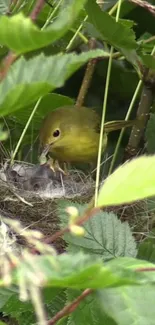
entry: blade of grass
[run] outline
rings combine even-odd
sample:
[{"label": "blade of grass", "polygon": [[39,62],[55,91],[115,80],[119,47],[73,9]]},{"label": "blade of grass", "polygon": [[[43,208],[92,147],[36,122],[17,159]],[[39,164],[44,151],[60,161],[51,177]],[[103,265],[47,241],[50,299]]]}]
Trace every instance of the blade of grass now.
[{"label": "blade of grass", "polygon": [[[97,206],[98,196],[99,187],[100,177],[100,169],[102,150],[102,146],[104,134],[104,127],[105,119],[107,104],[108,95],[110,79],[111,69],[112,65],[113,53],[113,47],[111,47],[109,60],[108,65],[106,80],[104,97],[103,104],[103,109],[102,114],[101,125],[100,134],[98,151],[97,166],[96,178],[95,187],[95,200],[94,204],[95,208]],[[116,22],[118,22],[119,18],[120,11],[122,0],[119,0],[117,4]]]}]

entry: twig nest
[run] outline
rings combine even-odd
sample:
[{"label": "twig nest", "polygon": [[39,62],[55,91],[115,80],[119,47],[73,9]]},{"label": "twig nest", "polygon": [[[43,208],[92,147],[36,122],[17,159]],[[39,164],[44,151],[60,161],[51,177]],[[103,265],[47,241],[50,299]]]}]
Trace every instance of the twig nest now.
[{"label": "twig nest", "polygon": [[[90,176],[86,176],[83,172],[76,170],[71,170],[68,175],[65,176],[58,172],[54,173],[48,165],[33,165],[17,163],[12,166],[13,167],[3,166],[0,171],[0,211],[2,216],[20,220],[24,227],[29,227],[43,232],[45,236],[51,235],[59,229],[59,220],[57,214],[57,208],[60,200],[65,199],[71,199],[72,201],[85,202],[89,202],[94,192],[94,182]],[[62,242],[58,246],[62,246]]]}]

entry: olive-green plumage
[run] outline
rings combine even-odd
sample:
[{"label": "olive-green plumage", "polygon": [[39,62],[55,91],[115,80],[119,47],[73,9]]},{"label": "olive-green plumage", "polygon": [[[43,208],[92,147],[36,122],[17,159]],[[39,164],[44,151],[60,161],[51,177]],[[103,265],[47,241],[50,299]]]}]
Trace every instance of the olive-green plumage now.
[{"label": "olive-green plumage", "polygon": [[[40,141],[42,146],[48,148],[47,151],[51,152],[54,157],[60,161],[73,162],[79,162],[88,163],[95,162],[97,158],[98,152],[98,148],[100,132],[100,118],[96,112],[90,108],[85,107],[77,108],[73,106],[64,106],[56,109],[49,113],[43,122],[40,132]],[[106,147],[107,143],[107,133],[113,130],[119,129],[123,127],[133,125],[133,121],[117,121],[106,123],[104,127],[104,134],[103,138],[102,151],[104,151]]]}]

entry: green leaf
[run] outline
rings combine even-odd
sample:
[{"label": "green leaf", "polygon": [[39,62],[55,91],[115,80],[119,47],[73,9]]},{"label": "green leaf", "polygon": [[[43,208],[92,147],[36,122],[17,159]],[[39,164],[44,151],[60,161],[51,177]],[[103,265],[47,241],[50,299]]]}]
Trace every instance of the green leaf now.
[{"label": "green leaf", "polygon": [[[19,325],[25,325],[34,324],[36,320],[36,318],[33,305],[32,305],[31,301],[22,302],[19,298],[19,292],[15,293],[12,292],[12,294],[8,300],[4,305],[0,307],[0,311],[4,313],[6,315],[8,315],[17,320]],[[60,289],[54,288],[47,288],[43,290],[43,297],[44,305],[47,311],[49,316],[52,317],[62,308],[63,308],[66,302],[66,296],[64,291]],[[5,290],[7,293],[7,289],[3,289],[3,290],[2,294],[0,291],[0,297],[3,301],[3,295]]]},{"label": "green leaf", "polygon": [[0,0],[0,15],[5,15],[8,11],[11,0]]},{"label": "green leaf", "polygon": [[102,311],[107,314],[120,325],[144,325],[148,324],[150,325],[154,325],[155,313],[154,303],[155,299],[155,289],[154,285],[145,285],[141,286],[124,286],[119,288],[111,289],[106,289],[98,291],[98,296],[101,306]]},{"label": "green leaf", "polygon": [[105,206],[114,205],[133,202],[151,196],[155,195],[155,156],[141,156],[126,163],[120,167],[116,169],[116,171],[107,178],[104,183],[99,193],[97,205],[100,206]]},{"label": "green leaf", "polygon": [[3,116],[13,112],[17,110],[30,105],[35,102],[38,98],[47,94],[56,88],[63,86],[65,81],[77,70],[85,63],[91,58],[100,57],[104,56],[104,51],[100,50],[94,50],[77,55],[73,53],[61,55],[63,54],[47,57],[41,54],[27,61],[22,57],[16,62],[13,65],[10,69],[6,77],[0,85],[0,115]]},{"label": "green leaf", "polygon": [[[77,251],[81,250],[87,253],[101,256],[105,260],[120,256],[129,256],[133,257],[137,255],[136,245],[135,241],[133,237],[129,226],[127,222],[121,223],[121,222],[114,213],[105,213],[107,212],[99,212],[82,225],[85,230],[85,234],[84,237],[79,237],[67,232],[64,236],[64,238],[69,245],[69,251]],[[65,200],[60,202],[58,206],[58,214],[62,224],[64,228],[64,226],[68,220],[68,216],[65,209],[69,206],[73,206],[77,208],[81,217],[84,213],[86,206],[81,205],[77,203],[71,203]]]},{"label": "green leaf", "polygon": [[5,288],[0,288],[0,308],[1,310],[8,301],[13,294],[13,293],[12,291]]},{"label": "green leaf", "polygon": [[0,141],[5,141],[8,137],[9,136],[8,132],[3,130],[3,125],[0,124]]},{"label": "green leaf", "polygon": [[86,5],[86,10],[90,21],[98,31],[102,40],[106,41],[110,44],[116,48],[120,49],[133,50],[137,48],[137,44],[135,40],[135,35],[133,31],[128,27],[130,27],[128,23],[126,25],[126,20],[124,23],[120,22],[116,22],[114,18],[109,15],[108,13],[101,11],[101,10],[94,0],[89,0]]},{"label": "green leaf", "polygon": [[[36,112],[34,116],[32,121],[34,130],[39,130],[43,119],[49,112],[58,107],[69,105],[74,105],[74,103],[73,99],[69,98],[69,97],[53,93],[52,94],[48,94],[44,96],[39,104]],[[24,107],[24,109],[22,109],[13,113],[12,117],[16,119],[18,123],[25,126],[29,117],[32,112],[33,108],[33,106],[29,107]]]},{"label": "green leaf", "polygon": [[[93,256],[86,255],[81,252],[77,253],[63,254],[56,256],[47,255],[43,256],[33,256],[29,259],[29,263],[22,260],[16,269],[12,274],[12,283],[18,285],[19,281],[24,279],[26,280],[29,275],[36,276],[40,279],[40,286],[59,288],[75,288],[79,289],[90,288],[94,289],[127,285],[133,285],[149,283],[155,283],[155,272],[153,272],[154,266],[152,263],[131,258],[117,258],[103,264],[100,258],[98,259]],[[3,284],[1,279],[1,286]]]},{"label": "green leaf", "polygon": [[145,134],[147,149],[148,153],[150,154],[154,154],[155,152],[155,143],[154,139],[155,131],[155,114],[152,114],[151,112],[150,116],[149,121],[148,121],[146,129]]},{"label": "green leaf", "polygon": [[[155,263],[155,239],[153,238],[149,238],[151,239],[147,239],[139,244],[138,252],[137,257],[138,258],[142,260],[143,259],[147,261],[149,261],[153,263]],[[153,233],[149,235],[151,236],[155,235]]]},{"label": "green leaf", "polygon": [[22,13],[9,17],[5,16],[0,18],[0,43],[6,46],[18,54],[25,53],[37,49],[41,48],[50,44],[57,40],[65,34],[72,25],[82,8],[86,1],[87,0],[73,0],[71,1],[65,1],[65,4],[62,9],[59,13],[58,17],[50,26],[43,30],[41,30],[32,22],[30,18],[26,18]]},{"label": "green leaf", "polygon": [[147,67],[151,69],[155,70],[155,60],[154,56],[148,54],[144,55],[141,54],[140,56],[140,60],[141,59],[143,64]]}]

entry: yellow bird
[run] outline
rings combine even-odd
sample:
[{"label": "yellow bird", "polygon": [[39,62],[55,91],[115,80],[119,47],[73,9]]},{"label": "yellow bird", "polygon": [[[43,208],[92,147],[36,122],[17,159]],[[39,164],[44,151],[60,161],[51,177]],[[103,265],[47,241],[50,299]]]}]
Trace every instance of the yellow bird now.
[{"label": "yellow bird", "polygon": [[[54,158],[61,162],[95,163],[97,159],[100,133],[100,118],[96,112],[90,108],[84,107],[77,108],[73,106],[64,106],[56,109],[49,113],[43,122],[40,132],[40,142],[43,147],[43,154],[45,155],[49,152],[51,152],[53,157]],[[130,121],[118,120],[120,121],[107,122],[104,126],[104,133],[102,147],[102,151],[103,153],[107,145],[107,134],[112,131],[126,127],[132,126],[136,121]]]}]

